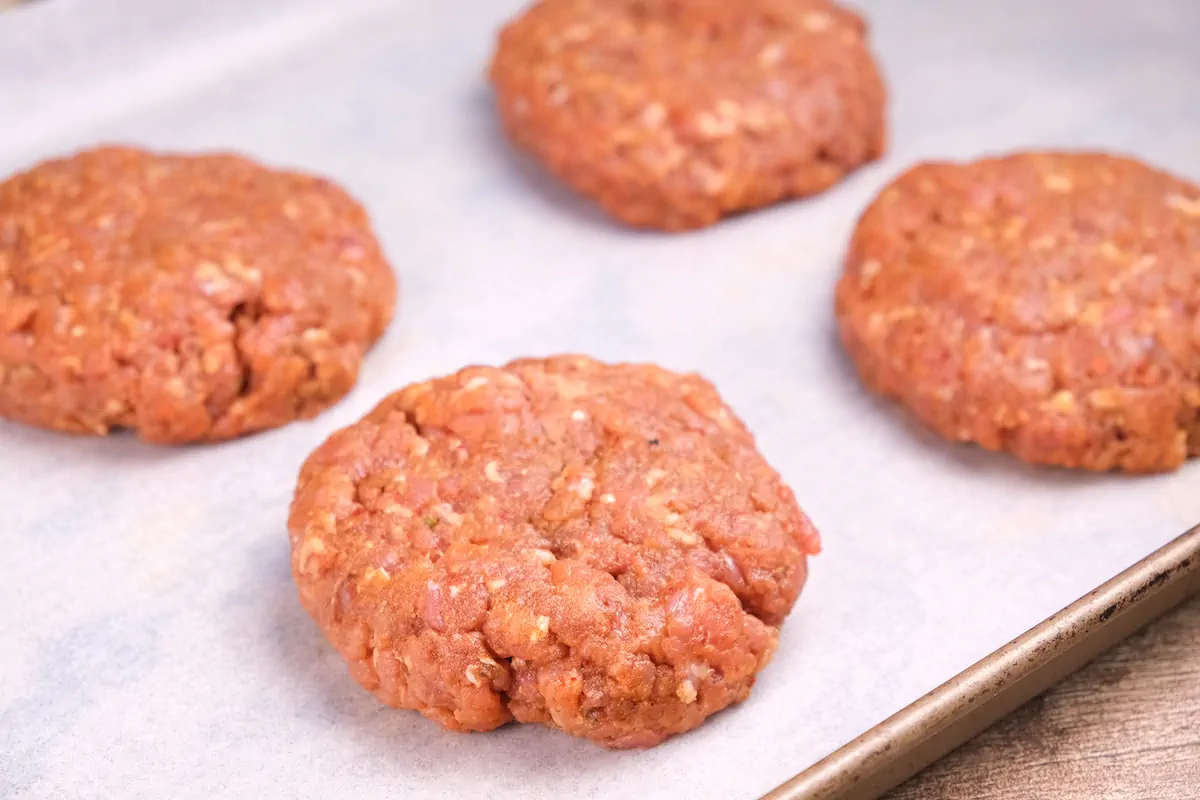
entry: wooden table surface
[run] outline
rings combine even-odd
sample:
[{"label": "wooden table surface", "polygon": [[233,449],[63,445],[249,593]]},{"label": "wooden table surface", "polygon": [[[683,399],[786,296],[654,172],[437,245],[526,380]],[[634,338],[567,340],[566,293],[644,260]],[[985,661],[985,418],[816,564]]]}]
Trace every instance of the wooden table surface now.
[{"label": "wooden table surface", "polygon": [[938,762],[888,795],[886,800],[1006,800],[1018,798],[1046,798],[1050,800],[1200,800],[1200,601],[1198,597],[1141,632]]}]

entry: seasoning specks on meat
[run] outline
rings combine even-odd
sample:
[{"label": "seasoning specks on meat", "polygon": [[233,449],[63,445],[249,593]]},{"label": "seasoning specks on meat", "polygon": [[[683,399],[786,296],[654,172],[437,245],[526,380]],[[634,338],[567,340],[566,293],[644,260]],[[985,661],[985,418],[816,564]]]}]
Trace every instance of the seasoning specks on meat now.
[{"label": "seasoning specks on meat", "polygon": [[557,177],[600,204],[613,216],[631,225],[676,230],[706,226],[726,215],[825,190],[855,168],[883,154],[885,89],[866,43],[866,27],[861,17],[826,0],[540,0],[502,31],[491,67],[502,122],[511,139],[537,156]]},{"label": "seasoning specks on meat", "polygon": [[134,428],[143,439],[168,442],[226,439],[313,415],[343,396],[353,384],[364,352],[382,333],[393,313],[396,285],[360,205],[329,181],[301,174],[269,170],[235,155],[161,155],[131,148],[106,147],[43,163],[0,184],[0,415],[34,425],[79,433],[103,434],[116,427]]},{"label": "seasoning specks on meat", "polygon": [[755,450],[753,439],[705,380],[652,366],[606,365],[581,356],[517,361],[503,368],[476,367],[407,388],[389,397],[362,421],[334,435],[310,457],[302,470],[289,522],[295,575],[303,604],[347,660],[354,677],[389,705],[416,710],[451,730],[484,731],[514,720],[541,723],[614,747],[643,747],[693,728],[714,712],[745,698],[777,645],[778,629],[805,583],[807,557],[819,550],[819,538],[786,486]]},{"label": "seasoning specks on meat", "polygon": [[1157,471],[1175,469],[1200,448],[1200,188],[1130,159],[1099,154],[1025,153],[967,164],[923,163],[899,177],[865,212],[854,235],[836,298],[842,337],[868,386],[897,398],[945,437],[1011,452],[1030,462],[1096,470]]}]

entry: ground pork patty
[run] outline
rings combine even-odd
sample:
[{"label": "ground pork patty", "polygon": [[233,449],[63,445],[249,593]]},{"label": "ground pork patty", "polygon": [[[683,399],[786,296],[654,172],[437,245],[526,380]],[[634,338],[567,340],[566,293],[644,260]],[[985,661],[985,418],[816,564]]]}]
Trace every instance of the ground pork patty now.
[{"label": "ground pork patty", "polygon": [[854,234],[836,299],[842,338],[870,388],[900,400],[945,437],[1012,452],[1030,462],[1096,470],[1161,471],[1176,468],[1200,448],[1200,188],[1130,159],[1099,154],[1027,153],[963,164],[921,164],[899,177],[865,212]]},{"label": "ground pork patty", "polygon": [[645,365],[606,365],[582,356],[517,361],[503,368],[474,367],[396,392],[358,423],[332,436],[303,466],[289,521],[293,570],[303,604],[349,663],[352,676],[390,706],[415,709],[450,730],[487,731],[510,721],[537,722],[614,747],[649,747],[748,696],[756,674],[775,651],[779,628],[806,581],[806,557],[819,551],[819,536],[781,479],[756,451],[753,438],[704,379]]},{"label": "ground pork patty", "polygon": [[866,43],[866,26],[859,16],[825,0],[541,0],[502,30],[491,68],[501,119],[509,137],[540,159],[558,178],[598,202],[614,217],[636,226],[676,230],[706,226],[726,215],[825,190],[858,166],[881,156],[885,146],[885,87]]},{"label": "ground pork patty", "polygon": [[314,415],[344,395],[353,385],[364,352],[381,335],[393,312],[397,286],[361,207],[340,188],[317,177],[271,170],[234,155],[161,155],[130,148],[106,147],[41,164],[0,184],[0,415],[34,425],[73,432],[103,434],[115,427],[133,428],[146,440],[166,442],[224,439]]}]

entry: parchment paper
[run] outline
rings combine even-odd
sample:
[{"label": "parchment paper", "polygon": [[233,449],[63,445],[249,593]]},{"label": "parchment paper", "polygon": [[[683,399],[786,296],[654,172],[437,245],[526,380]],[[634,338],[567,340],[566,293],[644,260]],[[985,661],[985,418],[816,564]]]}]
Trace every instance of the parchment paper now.
[{"label": "parchment paper", "polygon": [[[1021,146],[1104,147],[1133,153],[1200,180],[1200,4],[1186,0],[864,2],[894,95],[891,156],[826,194],[681,237],[631,232],[613,225],[509,149],[497,130],[484,75],[495,29],[520,5],[514,0],[355,2],[48,0],[0,17],[0,171],[105,139],[187,149],[238,149],[271,162],[323,172],[349,186],[369,207],[404,283],[397,322],[368,360],[354,394],[317,420],[221,446],[153,447],[126,436],[87,440],[0,423],[0,796],[17,798],[92,797],[752,797],[770,789],[1200,521],[1200,463],[1160,478],[1098,476],[1024,467],[1007,457],[942,443],[861,389],[835,343],[830,299],[843,245],[860,209],[888,177],[919,157],[965,157]],[[449,735],[412,712],[388,710],[359,688],[296,602],[288,567],[285,516],[299,463],[329,432],[356,419],[391,389],[466,364],[578,350],[609,359],[649,360],[710,376],[750,426],[825,535],[826,549],[750,701],[649,752],[614,753],[536,726],[512,726],[492,735]]]}]

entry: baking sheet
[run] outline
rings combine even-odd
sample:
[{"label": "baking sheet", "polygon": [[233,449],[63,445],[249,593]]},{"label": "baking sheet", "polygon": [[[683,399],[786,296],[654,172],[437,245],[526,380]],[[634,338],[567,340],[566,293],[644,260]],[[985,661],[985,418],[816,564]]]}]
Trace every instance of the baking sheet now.
[{"label": "baking sheet", "polygon": [[[314,421],[224,445],[170,449],[145,445],[128,436],[84,440],[0,423],[0,797],[225,797],[624,796],[753,797],[768,791],[1200,521],[1200,463],[1158,478],[1095,476],[1024,467],[1005,457],[942,443],[862,391],[836,346],[830,303],[841,251],[857,214],[881,184],[917,157],[965,157],[1020,146],[1104,147],[1139,154],[1184,176],[1200,180],[1200,6],[1187,0],[967,3],[941,0],[863,1],[894,96],[892,153],[831,192],[684,236],[635,233],[614,226],[509,149],[497,130],[483,73],[495,28],[521,4],[513,0],[354,2],[47,0],[0,18],[0,172],[103,139],[182,149],[238,149],[273,163],[320,171],[342,182],[366,202],[403,282],[398,320],[365,364],[359,387],[339,406]],[[449,735],[413,713],[385,709],[357,686],[294,599],[284,522],[298,464],[327,434],[359,417],[390,389],[461,365],[577,350],[610,359],[649,360],[710,376],[746,421],[824,534],[826,549],[750,701],[651,751],[616,753],[531,725],[478,736]]]}]

